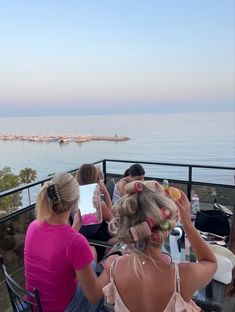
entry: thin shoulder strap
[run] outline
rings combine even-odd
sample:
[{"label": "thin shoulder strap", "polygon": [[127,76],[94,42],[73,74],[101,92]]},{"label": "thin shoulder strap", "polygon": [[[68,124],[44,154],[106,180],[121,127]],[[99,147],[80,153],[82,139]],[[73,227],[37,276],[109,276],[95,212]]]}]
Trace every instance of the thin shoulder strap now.
[{"label": "thin shoulder strap", "polygon": [[175,288],[178,293],[180,293],[180,277],[179,268],[178,264],[175,264]]},{"label": "thin shoulder strap", "polygon": [[110,267],[110,281],[113,282],[114,281],[114,277],[113,273],[115,264],[117,260],[119,257],[117,256],[113,261]]}]

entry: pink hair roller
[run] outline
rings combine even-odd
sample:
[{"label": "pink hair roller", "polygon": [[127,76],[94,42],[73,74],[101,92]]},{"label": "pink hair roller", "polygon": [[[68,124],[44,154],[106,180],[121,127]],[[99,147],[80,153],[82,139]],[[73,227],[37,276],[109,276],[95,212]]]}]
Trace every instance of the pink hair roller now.
[{"label": "pink hair roller", "polygon": [[136,242],[140,239],[138,239],[138,234],[137,234],[135,226],[132,226],[130,229],[130,231],[135,242]]},{"label": "pink hair roller", "polygon": [[134,188],[134,192],[137,193],[141,191],[143,190],[141,189],[143,189],[141,184],[137,181],[136,181],[133,186]]},{"label": "pink hair roller", "polygon": [[147,222],[145,221],[141,223],[135,225],[130,228],[130,231],[135,242],[139,241],[141,239],[138,236],[138,235],[137,231],[136,231],[138,227],[142,229],[144,233],[144,237],[150,236],[151,234],[151,230]]},{"label": "pink hair roller", "polygon": [[164,219],[165,221],[170,215],[170,213],[169,209],[163,207],[163,208],[160,209],[161,212]]},{"label": "pink hair roller", "polygon": [[153,243],[155,243],[159,242],[159,236],[156,232],[152,232],[150,237],[150,241]]},{"label": "pink hair roller", "polygon": [[146,222],[147,222],[150,228],[151,229],[157,225],[156,221],[152,218],[150,217],[151,218],[147,218]]}]

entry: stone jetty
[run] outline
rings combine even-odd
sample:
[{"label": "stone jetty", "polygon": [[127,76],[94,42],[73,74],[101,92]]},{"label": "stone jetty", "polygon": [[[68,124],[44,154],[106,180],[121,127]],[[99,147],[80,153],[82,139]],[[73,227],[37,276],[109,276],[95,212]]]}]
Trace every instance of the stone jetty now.
[{"label": "stone jetty", "polygon": [[64,143],[75,142],[79,143],[93,141],[126,141],[130,139],[129,137],[123,136],[94,136],[89,134],[85,134],[81,135],[82,134],[74,135],[63,135],[59,134],[59,135],[55,134],[49,135],[17,135],[7,134],[1,135],[0,133],[0,141],[15,140],[25,141],[38,142],[57,142],[62,144]]}]

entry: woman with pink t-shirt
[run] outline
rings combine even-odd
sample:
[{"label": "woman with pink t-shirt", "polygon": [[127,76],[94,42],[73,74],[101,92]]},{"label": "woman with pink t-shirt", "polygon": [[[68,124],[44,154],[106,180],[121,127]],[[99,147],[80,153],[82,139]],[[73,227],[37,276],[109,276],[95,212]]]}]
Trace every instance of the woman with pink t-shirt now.
[{"label": "woman with pink t-shirt", "polygon": [[85,237],[78,233],[80,226],[80,216],[79,211],[75,215],[72,227],[68,225],[68,221],[71,210],[75,207],[79,197],[79,185],[75,178],[70,174],[66,173],[56,175],[51,181],[44,184],[38,195],[36,203],[36,220],[31,223],[28,228],[25,241],[24,257],[25,267],[26,285],[27,289],[32,291],[35,286],[38,289],[44,312],[60,312],[64,311],[68,312],[83,311],[102,311],[102,292],[99,286],[97,277],[94,271],[93,266],[95,265],[93,253]]}]

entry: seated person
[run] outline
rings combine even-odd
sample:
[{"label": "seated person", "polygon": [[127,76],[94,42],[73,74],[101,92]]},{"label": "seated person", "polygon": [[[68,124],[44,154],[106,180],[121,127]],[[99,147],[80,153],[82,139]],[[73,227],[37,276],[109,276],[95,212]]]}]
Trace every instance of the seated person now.
[{"label": "seated person", "polygon": [[37,196],[36,205],[36,220],[31,223],[28,227],[25,240],[24,257],[26,284],[26,288],[31,291],[36,287],[39,292],[43,311],[52,312],[88,311],[99,311],[102,297],[102,292],[93,268],[96,265],[94,261],[94,254],[85,237],[78,233],[81,223],[79,212],[75,214],[72,228],[68,223],[69,216],[72,210],[76,205],[79,198],[79,185],[75,178],[69,173],[57,174],[51,181],[45,183]]},{"label": "seated person", "polygon": [[125,194],[125,188],[126,186],[131,180],[129,173],[129,167],[124,173],[123,177],[115,184],[113,192],[112,201],[113,204],[121,197]]},{"label": "seated person", "polygon": [[[99,225],[90,225],[93,227],[82,227],[80,231],[87,239],[91,239],[104,241],[108,241],[112,238],[108,231],[108,226],[107,221],[110,221],[112,218],[112,204],[109,193],[103,181],[100,180],[100,173],[98,169],[92,164],[83,164],[79,169],[76,175],[77,180],[80,185],[84,185],[94,183],[98,183],[101,195],[102,193],[101,206],[102,214],[103,218],[103,222]],[[98,261],[102,259],[106,251],[104,247],[96,246],[96,249]]]},{"label": "seated person", "polygon": [[129,173],[131,181],[140,180],[142,180],[143,181],[145,177],[145,172],[144,168],[139,164],[138,163],[131,165],[129,169]]},{"label": "seated person", "polygon": [[84,185],[94,183],[98,183],[102,197],[101,206],[103,219],[107,221],[110,221],[112,217],[112,203],[107,189],[105,186],[104,182],[100,180],[100,174],[98,169],[92,164],[83,164],[79,169],[76,175],[77,180],[79,184],[80,185]]},{"label": "seated person", "polygon": [[[127,183],[126,189],[127,195],[121,198],[113,207],[114,218],[109,222],[109,229],[119,240],[128,246],[128,253],[121,256],[110,256],[104,264],[106,275],[102,275],[101,285],[108,302],[113,304],[116,312],[128,311],[141,312],[201,311],[199,307],[195,304],[192,298],[195,291],[207,285],[212,278],[217,266],[215,257],[210,249],[198,233],[191,221],[190,214],[190,204],[185,194],[181,193],[181,198],[175,202],[167,197],[163,192],[156,191],[141,181]],[[170,232],[175,227],[178,211],[180,215],[182,225],[198,261],[195,263],[187,262],[176,264],[166,261],[165,254],[162,254],[161,249]]]}]

